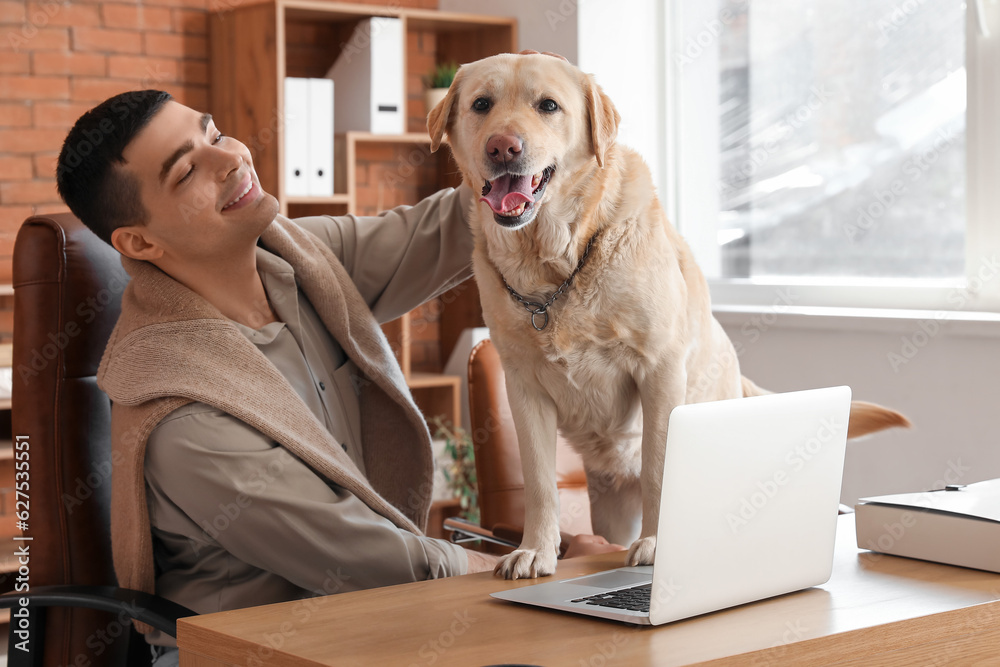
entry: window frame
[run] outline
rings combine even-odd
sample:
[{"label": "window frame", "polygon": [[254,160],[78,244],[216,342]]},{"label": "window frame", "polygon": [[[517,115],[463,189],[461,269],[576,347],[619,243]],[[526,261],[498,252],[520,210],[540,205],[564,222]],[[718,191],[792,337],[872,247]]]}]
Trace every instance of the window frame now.
[{"label": "window frame", "polygon": [[[969,0],[966,12],[966,63],[967,85],[966,149],[966,269],[964,277],[948,280],[856,279],[730,279],[708,278],[713,304],[723,308],[772,308],[776,299],[794,295],[794,307],[816,307],[937,311],[1000,312],[1000,127],[994,121],[1000,101],[1000,3]],[[666,176],[659,180],[667,213],[691,247],[706,276],[717,275],[720,262],[716,225],[700,221],[718,219],[718,198],[707,190],[719,183],[717,152],[699,150],[702,145],[718,145],[718,129],[714,114],[698,113],[696,109],[718,108],[718,36],[730,18],[712,2],[685,9],[690,0],[667,0],[662,28],[667,77],[663,93],[667,129]]]}]

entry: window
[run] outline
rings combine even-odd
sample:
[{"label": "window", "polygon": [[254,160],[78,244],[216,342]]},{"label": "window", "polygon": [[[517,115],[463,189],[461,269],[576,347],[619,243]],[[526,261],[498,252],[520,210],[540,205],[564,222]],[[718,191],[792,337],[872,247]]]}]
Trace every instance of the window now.
[{"label": "window", "polygon": [[1000,207],[995,191],[1000,190],[1000,134],[990,128],[996,107],[988,104],[998,87],[1000,35],[990,35],[991,14],[953,0],[818,0],[814,2],[726,0],[674,0],[668,15],[668,57],[672,64],[671,105],[674,135],[672,216],[691,245],[712,286],[715,303],[770,305],[776,287],[794,285],[801,304],[981,310],[1000,310]]}]

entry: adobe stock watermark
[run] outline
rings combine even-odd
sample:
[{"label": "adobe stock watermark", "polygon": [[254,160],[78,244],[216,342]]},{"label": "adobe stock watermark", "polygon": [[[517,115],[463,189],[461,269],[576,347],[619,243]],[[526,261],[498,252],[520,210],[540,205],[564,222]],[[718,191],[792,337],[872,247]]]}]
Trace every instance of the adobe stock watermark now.
[{"label": "adobe stock watermark", "polygon": [[[254,163],[259,163],[262,151],[277,139],[279,128],[283,126],[286,120],[295,122],[299,117],[294,113],[280,113],[276,107],[271,112],[269,121],[254,134],[248,137],[245,141],[241,141],[251,153]],[[219,192],[215,188],[215,183],[204,183],[199,189],[195,189],[190,200],[182,202],[178,207],[178,211],[184,221],[189,223],[206,210],[215,210],[218,203]],[[268,312],[266,308],[256,315],[264,315]],[[236,142],[241,140],[233,138]]]},{"label": "adobe stock watermark", "polygon": [[421,312],[426,313],[426,317],[418,319],[411,318],[411,336],[417,337],[421,334],[430,326],[430,322],[436,321],[444,312],[448,306],[454,303],[473,286],[474,282],[470,279],[446,289],[435,298],[425,302]]},{"label": "adobe stock watermark", "polygon": [[748,8],[751,0],[744,0],[733,7],[726,6],[714,17],[703,22],[702,27],[694,35],[687,38],[679,51],[673,53],[673,60],[679,69],[694,63],[698,59],[710,48],[718,42],[726,28],[734,22],[740,15],[740,11]]},{"label": "adobe stock watermark", "polygon": [[792,110],[782,116],[777,122],[776,132],[769,132],[770,137],[751,148],[748,156],[740,165],[735,177],[720,183],[720,193],[727,194],[744,187],[774,155],[782,150],[781,143],[804,127],[812,120],[815,114],[819,111],[835,96],[825,83],[811,86],[804,101]]},{"label": "adobe stock watermark", "polygon": [[855,243],[876,227],[900,199],[908,193],[913,185],[918,183],[943,154],[953,147],[961,133],[957,132],[948,133],[939,128],[930,148],[915,155],[904,162],[900,169],[901,175],[893,179],[886,188],[876,188],[872,193],[872,201],[856,209],[857,217],[855,221],[844,226],[844,232],[850,242]]},{"label": "adobe stock watermark", "polygon": [[297,634],[298,628],[309,622],[315,612],[326,604],[329,596],[345,591],[348,587],[348,582],[352,577],[338,566],[336,572],[328,568],[324,574],[325,578],[319,588],[312,591],[314,597],[309,597],[299,600],[291,609],[291,620],[282,620],[272,632],[263,633],[263,645],[259,645],[255,650],[248,649],[243,664],[247,667],[263,667],[274,655],[275,651],[280,650],[287,640]]},{"label": "adobe stock watermark", "polygon": [[707,369],[703,372],[694,386],[693,393],[700,394],[711,387],[717,386],[727,372],[739,366],[738,360],[750,346],[759,341],[763,334],[776,324],[780,315],[789,311],[800,298],[791,287],[782,287],[775,290],[773,302],[763,312],[755,313],[740,326],[739,332],[742,338],[737,340],[731,340],[733,347],[733,355],[725,354],[714,357]]},{"label": "adobe stock watermark", "polygon": [[55,361],[74,339],[84,332],[84,327],[91,324],[105,310],[118,302],[128,282],[128,276],[117,276],[111,278],[106,286],[77,304],[74,311],[76,318],[67,320],[60,331],[47,333],[45,342],[31,350],[27,363],[19,363],[15,371],[22,382],[26,385]]},{"label": "adobe stock watermark", "polygon": [[995,254],[987,258],[983,259],[975,273],[969,276],[967,284],[963,287],[953,290],[946,296],[946,301],[955,309],[935,311],[932,317],[919,320],[917,327],[911,334],[901,336],[899,347],[887,353],[887,361],[893,372],[897,373],[914,359],[942,330],[942,323],[954,318],[956,312],[962,311],[968,303],[983,287],[987,283],[995,279],[1000,272],[1000,260]]},{"label": "adobe stock watermark", "polygon": [[556,31],[562,24],[566,22],[579,11],[579,5],[584,3],[588,0],[561,0],[555,9],[547,9],[544,14],[545,20],[551,32]]},{"label": "adobe stock watermark", "polygon": [[124,461],[124,456],[120,450],[113,449],[109,460],[90,463],[92,470],[84,477],[76,477],[73,493],[63,492],[61,499],[68,515],[72,515],[77,508],[82,506],[102,487],[110,482],[113,469]]},{"label": "adobe stock watermark", "polygon": [[248,4],[247,0],[208,0],[207,11],[216,14],[220,20],[224,22],[228,14],[244,5]]},{"label": "adobe stock watermark", "polygon": [[[17,53],[33,39],[37,36],[39,31],[47,26],[55,16],[59,14],[65,5],[63,3],[47,0],[48,1],[30,4],[25,3],[25,17],[18,30],[12,30],[7,33],[7,40],[12,50]],[[28,13],[29,6],[31,11]]]},{"label": "adobe stock watermark", "polygon": [[789,646],[805,638],[810,629],[803,624],[801,618],[794,621],[785,621],[779,635],[769,648],[772,649],[765,655],[758,653],[750,663],[751,667],[768,667],[779,662],[786,656]]},{"label": "adobe stock watermark", "polygon": [[[338,61],[342,59],[348,64],[356,56],[362,53],[371,44],[372,38],[380,33],[386,26],[385,17],[374,16],[371,20],[359,24],[348,41],[340,43],[341,51]],[[384,5],[385,9],[393,11],[398,10],[401,6],[400,0],[391,0]]]},{"label": "adobe stock watermark", "polygon": [[[899,521],[882,524],[883,531],[877,538],[868,540],[863,544],[858,544],[859,548],[871,550],[863,556],[868,560],[873,562],[882,558],[882,552],[888,552],[905,536],[908,531],[918,524],[920,512],[906,510],[900,516]],[[974,468],[962,464],[960,459],[947,461],[947,467],[942,476],[931,485],[937,491],[926,491],[919,495],[914,503],[917,508],[931,508],[933,493],[949,493],[941,490],[947,486],[958,484]]]},{"label": "adobe stock watermark", "polygon": [[[296,463],[296,459],[283,447],[276,447],[276,458],[268,462],[264,468],[255,471],[240,485],[244,489],[228,503],[224,502],[218,504],[218,512],[210,518],[202,519],[197,523],[207,537],[217,541],[222,534],[235,524],[246,510],[252,506],[254,499],[264,493],[270,485],[281,477],[287,465]],[[196,541],[189,538],[189,543],[196,555],[201,548]]]},{"label": "adobe stock watermark", "polygon": [[[103,487],[110,484],[114,469],[127,460],[122,451],[139,446],[138,437],[144,431],[141,425],[132,427],[121,435],[122,448],[112,448],[109,458],[105,460],[91,460],[89,473],[84,477],[77,477],[72,484],[72,492],[64,490],[61,500],[68,515],[72,516],[77,509],[81,507]],[[152,398],[148,403],[154,411],[161,405],[174,403],[168,398]]]},{"label": "adobe stock watermark", "polygon": [[283,127],[287,121],[296,122],[304,119],[293,113],[289,113],[287,107],[285,114],[280,113],[277,108],[271,110],[271,116],[269,122],[255,134],[251,136],[244,142],[247,147],[255,157],[259,155],[262,150],[276,140],[279,128]]},{"label": "adobe stock watermark", "polygon": [[622,659],[619,655],[622,648],[629,642],[630,638],[628,634],[616,629],[608,639],[595,642],[593,645],[594,651],[589,659],[580,658],[577,664],[581,667],[606,667],[609,665],[618,664]]},{"label": "adobe stock watermark", "polygon": [[906,0],[897,4],[875,21],[875,26],[881,35],[875,42],[877,47],[881,49],[889,42],[891,35],[899,31],[912,16],[916,14],[921,7],[926,4],[927,0]]},{"label": "adobe stock watermark", "polygon": [[416,171],[419,167],[424,165],[432,156],[429,145],[413,147],[407,154],[398,156],[397,164],[394,170],[385,172],[382,177],[382,183],[389,188],[393,188],[407,181]]},{"label": "adobe stock watermark", "polygon": [[468,630],[478,620],[467,611],[462,612],[454,611],[453,619],[447,627],[439,633],[437,637],[424,643],[417,651],[418,661],[410,663],[410,667],[418,667],[425,665],[444,664],[439,662],[447,652]]},{"label": "adobe stock watermark", "polygon": [[[85,645],[91,650],[94,657],[100,657],[118,640],[123,636],[128,640],[129,636],[129,631],[133,618],[138,618],[144,610],[134,603],[124,602],[117,616],[103,628],[99,628],[90,634],[85,641]],[[90,658],[87,653],[81,652],[68,665],[76,666],[91,665]]]},{"label": "adobe stock watermark", "polygon": [[110,107],[116,118],[105,117],[98,123],[96,128],[85,130],[81,139],[74,145],[65,147],[65,160],[57,166],[57,176],[69,175],[82,163],[84,158],[91,154],[108,138],[122,129],[122,121],[126,120],[139,106],[136,98],[139,92],[167,80],[168,76],[157,63],[155,69],[151,66],[145,67],[145,73],[134,90],[123,92]]},{"label": "adobe stock watermark", "polygon": [[732,533],[736,534],[758,516],[792,479],[830,443],[837,435],[846,432],[847,422],[841,423],[831,418],[823,418],[815,434],[786,453],[784,463],[787,468],[778,468],[770,477],[757,481],[755,485],[756,489],[740,499],[737,507],[726,513],[725,519]]}]

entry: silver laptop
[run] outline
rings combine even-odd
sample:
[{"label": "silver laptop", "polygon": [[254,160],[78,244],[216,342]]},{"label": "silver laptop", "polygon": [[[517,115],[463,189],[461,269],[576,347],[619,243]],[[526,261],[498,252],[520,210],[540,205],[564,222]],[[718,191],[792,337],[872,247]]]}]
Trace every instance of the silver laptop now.
[{"label": "silver laptop", "polygon": [[492,594],[495,598],[644,625],[658,625],[826,583],[831,574],[851,396],[851,388],[845,386],[679,406],[670,413],[654,566],[622,568],[571,579],[534,584]]}]

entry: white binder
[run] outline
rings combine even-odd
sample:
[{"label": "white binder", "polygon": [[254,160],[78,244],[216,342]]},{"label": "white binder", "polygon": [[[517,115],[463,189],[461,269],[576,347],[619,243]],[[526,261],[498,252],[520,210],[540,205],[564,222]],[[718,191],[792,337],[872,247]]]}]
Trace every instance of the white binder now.
[{"label": "white binder", "polygon": [[360,22],[351,38],[345,44],[337,60],[327,73],[326,77],[335,80],[340,99],[335,110],[335,129],[337,133],[360,131],[384,134],[399,134],[405,131],[406,108],[404,96],[404,37],[401,19],[382,17],[373,17]]},{"label": "white binder", "polygon": [[308,178],[309,112],[308,79],[287,77],[285,81],[284,128],[284,155],[285,159],[284,180],[286,196],[304,196],[309,194]]},{"label": "white binder", "polygon": [[285,81],[285,114],[284,118],[285,140],[285,196],[331,196],[334,192],[333,178],[334,160],[334,81],[327,79],[311,79],[288,77]]},{"label": "white binder", "polygon": [[329,79],[318,79],[308,79],[308,107],[309,111],[307,144],[308,194],[312,196],[331,196],[334,192],[333,172],[334,168],[334,82]]}]

